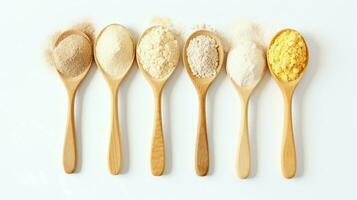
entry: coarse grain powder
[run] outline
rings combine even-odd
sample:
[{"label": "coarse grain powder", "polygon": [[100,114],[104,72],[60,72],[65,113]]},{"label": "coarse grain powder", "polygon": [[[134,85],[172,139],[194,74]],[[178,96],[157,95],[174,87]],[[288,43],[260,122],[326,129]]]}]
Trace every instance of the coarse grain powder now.
[{"label": "coarse grain powder", "polygon": [[187,48],[187,52],[188,62],[191,69],[193,75],[200,78],[207,78],[215,76],[219,60],[218,49],[218,45],[216,41],[212,38],[208,36],[201,35],[192,39],[189,43]]},{"label": "coarse grain powder", "polygon": [[91,62],[93,57],[92,52],[92,48],[91,44],[87,39],[80,35],[72,34],[63,39],[53,50],[52,53],[53,62],[58,71],[65,76],[72,77],[77,76],[85,71],[89,66]]},{"label": "coarse grain powder", "polygon": [[178,42],[174,34],[167,28],[162,26],[158,26],[153,28],[147,33],[142,37],[141,41],[138,46],[137,53],[139,61],[142,65],[143,69],[149,73],[153,77],[157,79],[161,79],[166,77],[174,70],[179,58],[179,49]]},{"label": "coarse grain powder", "polygon": [[130,34],[125,28],[119,25],[110,25],[102,32],[97,40],[95,48],[96,58],[100,65],[107,74],[114,78],[122,77],[131,65],[133,61],[134,57],[134,44]]}]

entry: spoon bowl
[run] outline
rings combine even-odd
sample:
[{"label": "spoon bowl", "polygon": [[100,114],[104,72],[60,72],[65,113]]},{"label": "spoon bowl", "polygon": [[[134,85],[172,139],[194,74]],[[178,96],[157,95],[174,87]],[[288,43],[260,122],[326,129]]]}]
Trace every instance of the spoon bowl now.
[{"label": "spoon bowl", "polygon": [[[208,89],[211,84],[215,79],[219,73],[222,67],[224,59],[224,49],[219,37],[213,33],[207,30],[197,30],[190,35],[186,41],[184,46],[182,55],[183,59],[183,63],[185,68],[195,87],[199,98],[199,114],[198,129],[196,143],[195,164],[196,174],[199,176],[203,176],[207,175],[209,168],[209,152],[207,135],[206,120],[205,102]],[[215,40],[218,46],[217,50],[218,52],[218,63],[215,75],[211,77],[205,78],[200,78],[195,76],[192,71],[188,62],[187,49],[192,39],[201,35],[207,36]]]},{"label": "spoon bowl", "polygon": [[[64,144],[63,159],[63,163],[64,169],[66,173],[72,173],[76,170],[77,160],[77,152],[76,137],[74,113],[74,105],[76,92],[80,84],[85,77],[88,73],[92,64],[92,58],[84,71],[80,74],[74,77],[67,76],[63,74],[56,68],[56,69],[66,88],[68,95],[68,108],[67,125]],[[67,30],[60,35],[57,39],[55,43],[56,48],[60,42],[67,37],[74,34],[78,35],[86,39],[90,44],[92,43],[90,39],[87,35],[80,31],[74,30]]]},{"label": "spoon bowl", "polygon": [[[173,70],[163,78],[159,79],[155,78],[145,70],[141,62],[137,51],[137,56],[136,57],[139,69],[146,79],[151,86],[153,90],[155,101],[155,112],[154,123],[152,143],[151,152],[151,171],[154,176],[160,176],[163,174],[165,167],[165,152],[164,137],[162,125],[161,108],[161,98],[163,89],[166,83],[176,68],[177,64],[179,60],[179,56],[174,66],[175,66]],[[145,31],[141,36],[138,41],[136,49],[138,50],[143,37],[154,29],[161,26],[152,26]]]},{"label": "spoon bowl", "polygon": [[[298,78],[294,80],[290,81],[283,81],[279,79],[273,71],[272,67],[269,62],[269,60],[267,61],[270,72],[275,81],[278,85],[283,95],[284,99],[284,116],[285,114],[284,120],[283,137],[282,144],[281,161],[281,165],[283,176],[287,178],[293,178],[296,173],[296,155],[294,138],[292,120],[292,116],[291,107],[293,94],[296,87],[303,76],[306,70],[309,57],[308,48],[306,42],[302,36],[301,37],[306,48],[306,54],[307,58],[302,71],[300,73]],[[269,50],[275,41],[277,37],[281,34],[286,31],[292,31],[297,32],[296,30],[290,29],[283,29],[274,36],[270,43],[269,47],[267,51],[267,58],[269,58]]]},{"label": "spoon bowl", "polygon": [[[105,78],[111,91],[112,97],[112,122],[110,138],[108,156],[108,164],[111,174],[116,175],[120,173],[121,166],[122,162],[122,156],[120,136],[120,132],[118,114],[118,91],[120,84],[130,70],[132,66],[133,62],[135,58],[135,44],[134,40],[132,36],[127,28],[119,24],[110,24],[102,29],[98,35],[95,41],[94,46],[94,57],[97,65],[101,72]],[[107,29],[113,27],[118,27],[123,29],[127,31],[130,36],[131,41],[133,45],[132,60],[128,65],[127,69],[123,73],[116,77],[114,77],[108,73],[106,71],[100,63],[98,57],[97,52],[97,44],[102,35]]]}]

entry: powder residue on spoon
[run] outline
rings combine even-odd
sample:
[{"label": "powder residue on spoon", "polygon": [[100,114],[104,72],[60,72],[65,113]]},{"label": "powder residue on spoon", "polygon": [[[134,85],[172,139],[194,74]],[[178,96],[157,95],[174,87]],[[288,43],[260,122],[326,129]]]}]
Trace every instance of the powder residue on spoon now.
[{"label": "powder residue on spoon", "polygon": [[157,79],[161,79],[166,77],[174,70],[179,58],[179,47],[178,42],[173,32],[172,32],[167,28],[162,26],[158,26],[153,28],[147,33],[143,36],[138,46],[137,53],[139,61],[142,65],[143,69],[149,73],[153,77]]},{"label": "powder residue on spoon", "polygon": [[97,60],[105,72],[113,78],[117,78],[123,76],[128,69],[131,65],[133,61],[134,57],[134,44],[130,34],[125,28],[119,25],[111,25],[102,32],[97,40],[95,50]]},{"label": "powder residue on spoon", "polygon": [[191,40],[187,48],[187,52],[188,62],[191,69],[193,75],[200,78],[209,78],[215,76],[218,65],[219,60],[218,49],[218,45],[215,39],[208,36],[203,35],[199,35]]},{"label": "powder residue on spoon", "polygon": [[268,51],[268,61],[271,67],[272,71],[278,79],[285,82],[292,81],[298,79],[303,71],[307,61],[307,48],[304,40],[300,34],[296,31],[292,30],[285,30],[278,35],[273,42]]},{"label": "powder residue on spoon", "polygon": [[77,34],[73,34],[68,36],[61,41],[59,43],[53,50],[52,53],[53,59],[55,66],[59,72],[65,76],[71,77],[75,77],[84,72],[89,66],[91,62],[92,58],[92,47],[90,42],[84,37]]}]

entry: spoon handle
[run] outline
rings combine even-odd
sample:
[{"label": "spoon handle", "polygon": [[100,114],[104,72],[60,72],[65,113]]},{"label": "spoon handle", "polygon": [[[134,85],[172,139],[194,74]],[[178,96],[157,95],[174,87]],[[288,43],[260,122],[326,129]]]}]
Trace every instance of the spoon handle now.
[{"label": "spoon handle", "polygon": [[207,175],[209,168],[209,152],[207,135],[206,120],[205,102],[206,98],[206,94],[204,93],[199,96],[199,120],[197,136],[196,143],[196,151],[195,162],[196,174],[199,176],[203,176]]},{"label": "spoon handle", "polygon": [[244,179],[248,177],[250,172],[250,146],[249,142],[248,125],[248,113],[249,97],[247,98],[241,98],[242,100],[241,128],[240,139],[240,143],[238,149],[237,169],[237,173],[240,178]]},{"label": "spoon handle", "polygon": [[110,171],[111,174],[115,175],[119,174],[121,166],[121,159],[122,155],[121,151],[120,134],[119,126],[118,113],[118,104],[117,99],[118,101],[118,96],[117,87],[116,89],[112,91],[112,124],[110,138],[108,156],[108,163]]},{"label": "spoon handle", "polygon": [[292,93],[289,95],[284,95],[285,105],[284,120],[285,118],[284,125],[283,133],[282,150],[282,154],[281,152],[282,160],[281,159],[282,170],[283,176],[287,178],[291,178],[295,176],[296,170],[296,156],[294,139],[292,121],[292,114],[291,110],[292,98]]},{"label": "spoon handle", "polygon": [[152,141],[151,158],[151,171],[154,176],[160,176],[163,174],[165,166],[165,152],[164,139],[162,126],[161,109],[161,90],[155,92],[155,110],[154,125]]},{"label": "spoon handle", "polygon": [[64,144],[63,159],[63,163],[64,169],[66,173],[72,173],[74,172],[76,168],[77,158],[77,153],[76,138],[75,134],[74,115],[74,110],[75,94],[75,90],[73,91],[68,91],[68,108],[67,125]]}]

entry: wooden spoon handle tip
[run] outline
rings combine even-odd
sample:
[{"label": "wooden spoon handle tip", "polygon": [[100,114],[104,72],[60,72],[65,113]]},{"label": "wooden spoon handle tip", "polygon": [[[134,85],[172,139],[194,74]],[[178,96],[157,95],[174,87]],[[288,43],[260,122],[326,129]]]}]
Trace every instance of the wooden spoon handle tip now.
[{"label": "wooden spoon handle tip", "polygon": [[203,176],[207,175],[209,168],[209,151],[207,134],[206,121],[205,100],[205,95],[201,95],[203,96],[199,98],[199,120],[196,144],[196,155],[195,164],[196,174],[199,176]]},{"label": "wooden spoon handle tip", "polygon": [[120,173],[122,155],[121,150],[120,133],[118,115],[118,104],[117,100],[118,98],[117,91],[113,91],[112,98],[112,123],[110,139],[109,146],[108,157],[108,161],[109,169],[111,174],[116,175]]},{"label": "wooden spoon handle tip", "polygon": [[156,176],[160,176],[163,174],[165,166],[165,151],[164,138],[162,125],[161,108],[161,93],[157,93],[155,96],[155,112],[154,125],[152,142],[151,157],[151,170],[153,175]]},{"label": "wooden spoon handle tip", "polygon": [[291,104],[292,102],[291,100],[292,96],[286,96],[285,99],[285,110],[283,135],[282,148],[281,161],[282,169],[283,176],[286,178],[292,178],[295,176],[296,170],[296,156],[294,138],[292,122]]},{"label": "wooden spoon handle tip", "polygon": [[248,123],[248,103],[249,99],[242,101],[242,111],[241,126],[240,141],[238,149],[237,169],[237,173],[240,178],[244,179],[248,177],[250,172],[250,160],[251,162],[250,155],[250,146],[249,142]]},{"label": "wooden spoon handle tip", "polygon": [[77,155],[76,136],[75,132],[74,115],[74,110],[75,92],[67,94],[69,95],[68,108],[67,125],[64,144],[63,159],[63,163],[64,169],[66,173],[74,173],[76,169],[77,159]]}]

